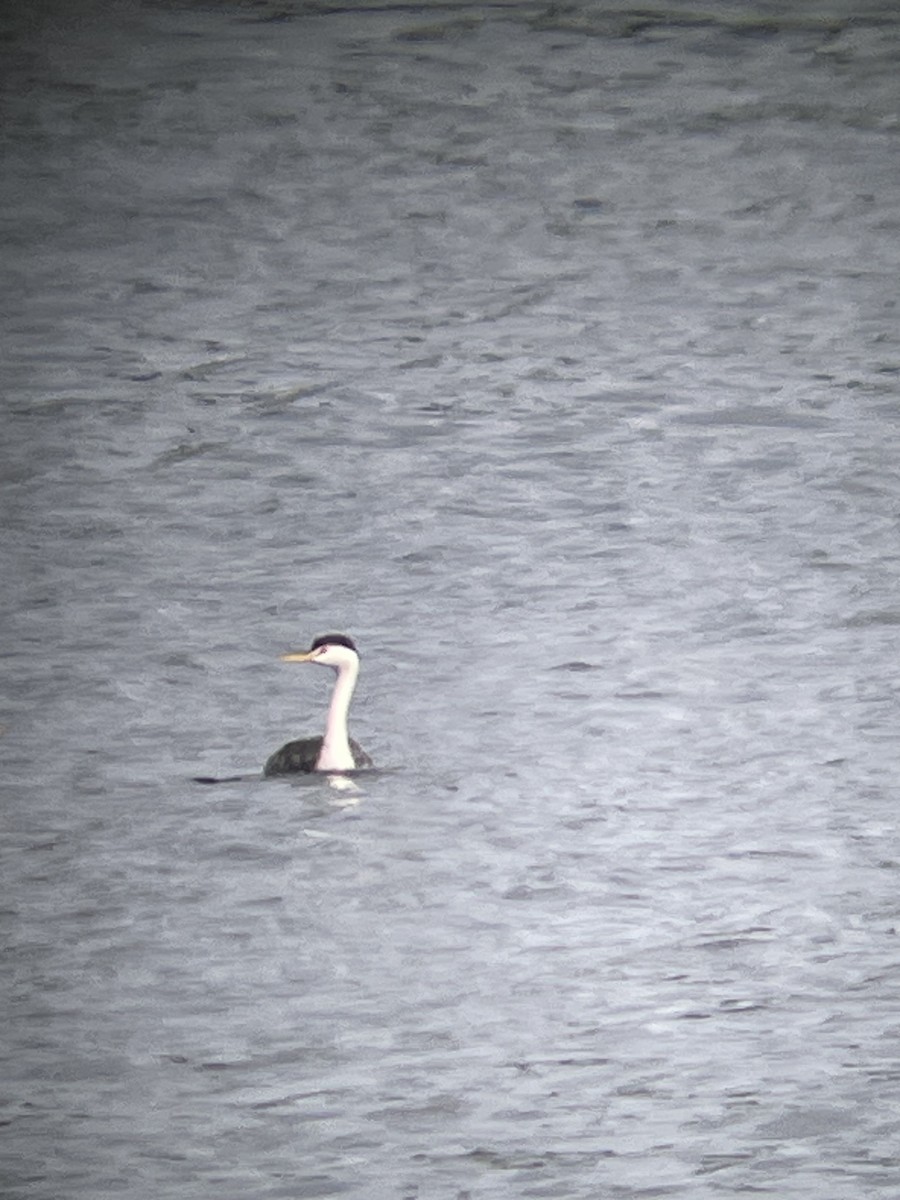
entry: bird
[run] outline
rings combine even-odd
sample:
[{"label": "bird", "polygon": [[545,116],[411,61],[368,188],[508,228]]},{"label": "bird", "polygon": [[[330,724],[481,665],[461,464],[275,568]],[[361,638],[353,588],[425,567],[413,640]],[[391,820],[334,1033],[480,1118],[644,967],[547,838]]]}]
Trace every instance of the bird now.
[{"label": "bird", "polygon": [[327,714],[324,735],[301,738],[287,743],[271,755],[265,763],[263,774],[267,777],[298,773],[325,772],[343,772],[375,766],[371,758],[348,733],[348,711],[358,675],[360,662],[359,653],[352,639],[345,634],[333,633],[316,637],[307,651],[290,652],[280,656],[283,662],[310,662],[330,667],[335,671],[336,677]]}]

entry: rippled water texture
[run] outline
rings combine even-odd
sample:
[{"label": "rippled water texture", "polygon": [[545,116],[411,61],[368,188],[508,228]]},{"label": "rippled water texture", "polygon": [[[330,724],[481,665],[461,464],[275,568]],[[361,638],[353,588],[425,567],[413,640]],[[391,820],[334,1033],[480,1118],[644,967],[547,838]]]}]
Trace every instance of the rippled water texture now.
[{"label": "rippled water texture", "polygon": [[[690,4],[639,11],[607,4],[66,3],[42,0],[3,15],[2,486],[5,697],[0,711],[3,808],[2,1145],[4,1200],[351,1197],[355,1200],[686,1200],[756,1194],[784,1200],[856,1200],[900,1195],[900,977],[897,825],[900,169],[900,27],[894,3]],[[251,773],[288,737],[321,731],[327,673],[277,659],[328,628],[352,632],[363,652],[352,732],[386,770],[347,793],[317,778],[196,785],[191,776]]]}]

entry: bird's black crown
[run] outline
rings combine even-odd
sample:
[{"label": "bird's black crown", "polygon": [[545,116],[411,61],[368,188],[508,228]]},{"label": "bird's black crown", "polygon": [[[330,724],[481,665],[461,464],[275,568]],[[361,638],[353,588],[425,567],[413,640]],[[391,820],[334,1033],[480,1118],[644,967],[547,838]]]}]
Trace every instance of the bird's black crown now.
[{"label": "bird's black crown", "polygon": [[349,636],[338,633],[332,633],[319,636],[314,639],[310,647],[310,652],[325,645],[339,645],[349,649],[358,655],[360,655],[355,644]]}]

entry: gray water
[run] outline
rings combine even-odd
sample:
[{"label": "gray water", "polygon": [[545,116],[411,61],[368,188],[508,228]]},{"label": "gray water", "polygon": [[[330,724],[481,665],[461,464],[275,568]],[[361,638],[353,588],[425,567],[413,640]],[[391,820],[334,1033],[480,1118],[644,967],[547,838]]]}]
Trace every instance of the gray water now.
[{"label": "gray water", "polygon": [[[639,12],[622,5],[95,2],[42,1],[3,15],[3,655],[2,1195],[10,1200],[351,1197],[358,1200],[775,1196],[780,1200],[853,1200],[900,1195],[900,840],[897,829],[900,279],[900,18],[893,3],[683,4]],[[253,773],[283,740],[321,729],[328,673],[277,661],[329,628],[352,632],[363,653],[352,731],[385,769],[344,793],[321,779],[195,785],[194,774]]]}]

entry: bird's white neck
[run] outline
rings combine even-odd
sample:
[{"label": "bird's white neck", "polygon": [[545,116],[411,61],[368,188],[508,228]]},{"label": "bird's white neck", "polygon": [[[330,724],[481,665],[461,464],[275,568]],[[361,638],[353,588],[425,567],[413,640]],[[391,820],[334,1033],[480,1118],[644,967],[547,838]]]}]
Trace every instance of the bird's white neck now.
[{"label": "bird's white neck", "polygon": [[316,770],[333,771],[353,770],[355,764],[349,742],[348,723],[348,713],[358,674],[358,663],[354,662],[339,666],[328,711],[323,742],[316,763]]}]

